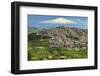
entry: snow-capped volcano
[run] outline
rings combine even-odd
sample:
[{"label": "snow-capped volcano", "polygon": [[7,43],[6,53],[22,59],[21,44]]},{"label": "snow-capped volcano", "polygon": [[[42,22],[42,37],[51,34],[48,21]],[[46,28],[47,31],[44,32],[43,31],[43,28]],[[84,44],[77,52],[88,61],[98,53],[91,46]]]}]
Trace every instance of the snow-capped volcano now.
[{"label": "snow-capped volcano", "polygon": [[45,23],[58,24],[76,24],[78,22],[67,19],[63,18],[56,18],[54,19],[47,20],[45,21],[41,21],[41,23]]}]

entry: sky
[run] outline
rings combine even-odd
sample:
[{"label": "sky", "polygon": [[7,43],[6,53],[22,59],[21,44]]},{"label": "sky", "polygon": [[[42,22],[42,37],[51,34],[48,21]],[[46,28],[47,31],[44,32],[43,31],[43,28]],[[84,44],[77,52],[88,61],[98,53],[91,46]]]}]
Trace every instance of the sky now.
[{"label": "sky", "polygon": [[28,25],[29,27],[42,28],[46,28],[44,29],[49,28],[54,28],[60,26],[68,27],[72,27],[84,29],[87,29],[88,23],[88,17],[84,17],[74,16],[60,16],[46,15],[28,15]]}]

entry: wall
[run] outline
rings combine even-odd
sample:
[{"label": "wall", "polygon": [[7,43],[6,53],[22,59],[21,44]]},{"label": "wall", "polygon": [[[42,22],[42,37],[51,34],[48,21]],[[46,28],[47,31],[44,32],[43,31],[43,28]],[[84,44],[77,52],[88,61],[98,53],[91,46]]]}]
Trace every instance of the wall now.
[{"label": "wall", "polygon": [[[10,55],[11,51],[10,44],[12,43],[10,43],[11,41],[10,36],[11,36],[10,32],[11,28],[11,17],[10,13],[11,14],[10,12],[11,8],[10,3],[14,1],[14,0],[1,0],[0,3],[0,76],[14,76],[14,75],[10,73],[10,57],[11,53]],[[68,4],[81,5],[85,5],[98,6],[99,14],[100,12],[100,0],[20,0],[21,1],[39,2],[52,3],[64,4]],[[94,76],[99,76],[100,72],[100,68],[97,70],[93,70],[77,71],[59,72],[51,73],[47,73],[35,74],[34,75],[35,76],[56,76],[54,75],[59,76],[67,76],[65,75],[70,76],[83,76],[87,75],[91,76],[89,75],[93,76],[96,75]],[[24,76],[30,76],[34,74],[28,74],[27,74]],[[100,20],[100,15],[98,15],[98,20]],[[100,42],[100,35],[99,36],[98,40],[99,38],[98,42]],[[99,61],[99,68],[100,66],[100,59],[98,59]],[[98,25],[98,29],[100,28],[99,23]],[[98,57],[100,58],[100,52],[99,53],[98,51],[99,55]],[[99,44],[100,46],[100,43],[98,43]],[[16,0],[17,2],[18,0]],[[100,33],[100,29],[99,32]],[[100,48],[98,49],[100,50]],[[22,74],[21,76],[23,76]]]}]

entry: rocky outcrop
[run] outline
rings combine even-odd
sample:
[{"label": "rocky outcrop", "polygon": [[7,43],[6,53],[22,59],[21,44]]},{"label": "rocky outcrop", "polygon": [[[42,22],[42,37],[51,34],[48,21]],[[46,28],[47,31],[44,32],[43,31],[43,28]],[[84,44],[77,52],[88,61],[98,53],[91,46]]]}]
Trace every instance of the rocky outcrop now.
[{"label": "rocky outcrop", "polygon": [[87,30],[76,28],[72,28],[60,26],[60,27],[55,28],[53,29],[45,30],[38,32],[37,33],[37,34],[42,36],[46,36],[50,37],[49,41],[50,45],[50,47],[57,47],[72,48],[87,48],[88,41],[86,40],[88,40],[87,35]]}]

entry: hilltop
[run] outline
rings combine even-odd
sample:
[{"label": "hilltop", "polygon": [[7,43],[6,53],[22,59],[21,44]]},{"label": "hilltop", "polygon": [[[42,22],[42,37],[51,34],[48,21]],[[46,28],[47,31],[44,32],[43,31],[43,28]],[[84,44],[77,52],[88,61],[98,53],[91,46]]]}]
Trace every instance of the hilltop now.
[{"label": "hilltop", "polygon": [[48,41],[49,40],[50,47],[60,47],[61,46],[67,48],[77,48],[75,47],[82,48],[86,48],[87,46],[87,42],[88,44],[87,39],[88,39],[87,36],[87,30],[77,28],[73,28],[60,26],[59,27],[52,29],[45,30],[37,32],[36,35],[39,35],[44,37],[46,37],[44,36],[49,37]]}]

